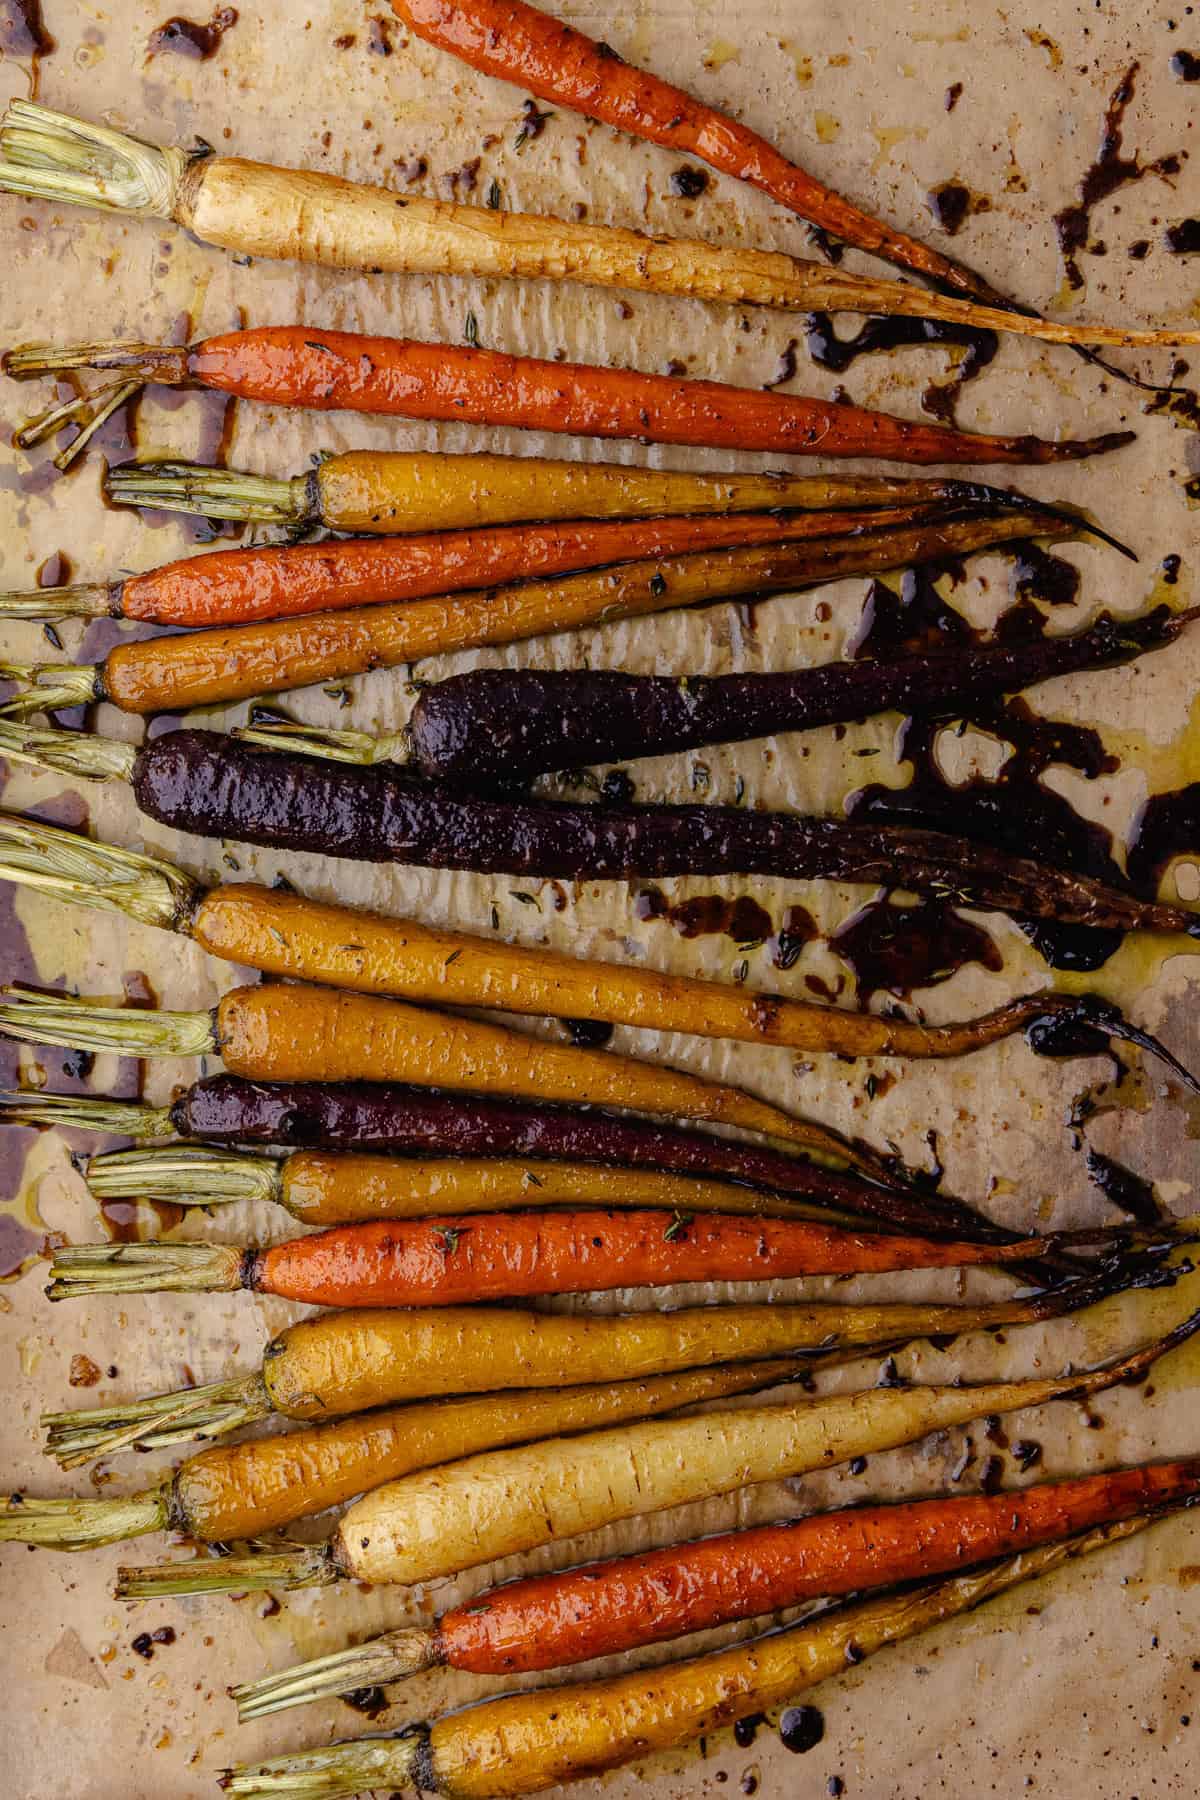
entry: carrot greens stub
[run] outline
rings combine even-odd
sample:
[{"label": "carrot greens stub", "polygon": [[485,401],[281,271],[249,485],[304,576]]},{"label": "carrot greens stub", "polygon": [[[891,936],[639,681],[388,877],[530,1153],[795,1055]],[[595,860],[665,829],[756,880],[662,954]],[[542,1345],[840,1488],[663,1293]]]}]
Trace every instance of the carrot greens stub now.
[{"label": "carrot greens stub", "polygon": [[[187,347],[115,343],[21,348],[8,353],[2,365],[11,374],[31,376],[84,368],[119,372],[119,382],[101,388],[95,406],[112,411],[114,391],[127,395],[142,385],[199,386],[270,404],[663,443],[822,457],[870,458],[914,464],[1058,463],[1122,448],[1136,435],[1128,430],[1107,431],[1089,439],[1048,439],[1029,433],[988,435],[906,418],[841,401],[744,388],[720,382],[542,359],[474,347],[284,325],[231,332]],[[60,405],[24,427],[23,442],[43,437],[67,420]],[[72,418],[95,430],[86,399],[68,402]]]}]

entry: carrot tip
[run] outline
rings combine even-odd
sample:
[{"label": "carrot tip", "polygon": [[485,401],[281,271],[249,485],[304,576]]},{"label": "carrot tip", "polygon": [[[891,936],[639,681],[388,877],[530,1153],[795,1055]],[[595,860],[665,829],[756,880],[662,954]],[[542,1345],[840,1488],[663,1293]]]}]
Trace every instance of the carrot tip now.
[{"label": "carrot tip", "polygon": [[[1164,1063],[1192,1092],[1200,1093],[1200,1079],[1186,1068],[1157,1038],[1128,1021],[1116,1006],[1096,995],[1084,995],[1056,1002],[1054,996],[1047,996],[1046,1008],[1025,1027],[1026,1041],[1037,1054],[1050,1057],[1091,1055],[1111,1050],[1113,1040],[1131,1043]],[[1200,936],[1199,918],[1184,928],[1190,936]]]}]

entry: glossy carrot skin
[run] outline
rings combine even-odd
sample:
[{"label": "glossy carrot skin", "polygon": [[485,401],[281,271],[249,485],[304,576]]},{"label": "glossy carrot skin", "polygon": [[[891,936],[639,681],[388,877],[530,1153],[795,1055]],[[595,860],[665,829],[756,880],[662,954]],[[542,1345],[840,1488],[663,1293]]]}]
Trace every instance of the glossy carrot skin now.
[{"label": "glossy carrot skin", "polygon": [[588,1211],[448,1215],[431,1222],[374,1222],[335,1229],[247,1253],[241,1280],[253,1290],[311,1304],[342,1307],[433,1305],[687,1282],[749,1280],[994,1263],[1038,1255],[1043,1246],[1035,1240],[1003,1247],[844,1230],[815,1223],[707,1214],[692,1218],[656,1211]]},{"label": "glossy carrot skin", "polygon": [[842,241],[938,280],[960,293],[995,299],[994,292],[981,278],[952,259],[871,217],[783,156],[773,145],[743,124],[666,81],[625,62],[616,51],[519,0],[392,0],[393,9],[418,35],[457,56],[476,69],[614,127],[677,151],[692,153],[720,171],[754,184],[778,202]]},{"label": "glossy carrot skin", "polygon": [[1118,447],[1134,434],[1120,431],[1086,441],[1051,442],[1031,435],[989,436],[913,421],[843,403],[583,364],[562,363],[468,347],[287,326],[240,331],[206,339],[186,352],[186,377],[204,386],[272,404],[522,428],[584,435],[806,455],[872,457],[909,463],[1055,462]]},{"label": "glossy carrot skin", "polygon": [[577,805],[561,802],[503,802],[419,784],[395,765],[353,766],[243,744],[212,732],[184,729],[162,733],[139,749],[131,776],[140,810],[177,831],[363,860],[569,880],[654,880],[682,874],[765,875],[786,880],[831,879],[956,894],[963,903],[986,909],[1104,928],[1196,931],[1196,918],[1184,907],[1148,901],[1053,865],[924,827],[765,812],[713,805]]},{"label": "glossy carrot skin", "polygon": [[903,1504],[849,1508],[780,1525],[755,1528],[504,1584],[443,1615],[433,1633],[437,1661],[474,1674],[508,1674],[546,1669],[614,1654],[821,1598],[922,1579],[1071,1535],[1095,1525],[1178,1502],[1200,1491],[1200,1462],[1189,1459],[1040,1485],[1014,1493],[960,1496]]},{"label": "glossy carrot skin", "polygon": [[639,1419],[793,1379],[798,1369],[794,1359],[776,1358],[637,1379],[546,1390],[502,1392],[412,1404],[234,1444],[215,1445],[185,1460],[171,1483],[171,1512],[177,1527],[207,1542],[247,1539],[347,1501],[387,1480],[492,1448]]},{"label": "glossy carrot skin", "polygon": [[699,1176],[720,1175],[745,1184],[873,1218],[898,1230],[1006,1243],[1012,1236],[947,1195],[905,1186],[883,1186],[775,1148],[699,1130],[690,1131],[594,1107],[580,1108],[516,1102],[381,1083],[267,1083],[224,1073],[197,1081],[170,1108],[170,1121],[177,1134],[210,1143],[259,1144],[424,1156],[502,1156],[652,1168]]},{"label": "glossy carrot skin", "polygon": [[409,663],[428,655],[501,643],[726,599],[788,591],[852,574],[883,571],[943,553],[964,554],[1025,536],[1067,536],[1061,518],[1032,511],[968,517],[951,512],[936,521],[878,528],[868,512],[854,529],[834,537],[769,542],[640,559],[483,589],[477,588],[249,623],[191,634],[118,644],[109,654],[100,673],[105,697],[126,711],[146,713],[232,701]]},{"label": "glossy carrot skin", "polygon": [[124,618],[185,627],[233,625],[411,599],[612,564],[631,559],[701,550],[836,536],[869,524],[871,528],[910,522],[930,509],[901,506],[867,512],[806,513],[787,516],[763,513],[496,527],[404,537],[226,549],[177,561],[120,583],[114,608]]}]

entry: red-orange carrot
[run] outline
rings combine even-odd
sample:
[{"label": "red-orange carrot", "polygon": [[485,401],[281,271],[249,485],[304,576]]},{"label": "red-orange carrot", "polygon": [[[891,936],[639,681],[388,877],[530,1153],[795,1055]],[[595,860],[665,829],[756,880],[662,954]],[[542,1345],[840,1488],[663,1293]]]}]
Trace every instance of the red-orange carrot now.
[{"label": "red-orange carrot", "polygon": [[981,277],[947,256],[872,217],[790,161],[755,131],[670,83],[628,63],[609,44],[597,42],[521,0],[392,0],[393,9],[417,34],[483,72],[611,126],[669,148],[697,156],[717,170],[750,183],[835,238],[920,273],[963,293],[993,301],[1000,297]]},{"label": "red-orange carrot", "polygon": [[114,617],[185,627],[234,625],[403,601],[683,553],[866,534],[884,527],[955,517],[955,509],[923,502],[859,511],[742,514],[529,525],[302,544],[228,548],[180,560],[120,581],[0,594],[0,616],[57,619],[71,616]]},{"label": "red-orange carrot", "polygon": [[[73,367],[124,371],[123,390],[144,384],[197,385],[268,403],[656,442],[830,457],[872,457],[908,463],[1044,463],[1075,459],[1125,445],[1135,434],[1113,431],[1087,440],[1048,440],[1032,435],[981,435],[840,402],[586,364],[553,361],[477,348],[325,330],[299,325],[234,331],[188,347],[106,344],[26,348],[6,354],[2,367],[13,376],[49,374]],[[45,424],[35,421],[23,430],[22,442],[36,441]]]},{"label": "red-orange carrot", "polygon": [[1192,1500],[1200,1493],[1200,1460],[1191,1458],[1039,1485],[1022,1491],[843,1509],[784,1524],[752,1528],[506,1583],[444,1613],[431,1627],[403,1627],[341,1652],[315,1659],[234,1690],[242,1721],[326,1697],[397,1681],[436,1665],[478,1674],[508,1674],[550,1669],[627,1651],[738,1620],[750,1619],[816,1599],[913,1581],[1031,1548],[1104,1523]]},{"label": "red-orange carrot", "polygon": [[[430,1221],[378,1221],[337,1228],[264,1248],[211,1244],[152,1243],[73,1245],[55,1252],[48,1292],[53,1300],[98,1292],[247,1290],[330,1307],[442,1305],[649,1285],[844,1274],[1021,1262],[1057,1251],[1069,1244],[1122,1241],[1110,1231],[1056,1234],[999,1244],[942,1241],[845,1229],[814,1222],[727,1215],[581,1209],[568,1211],[449,1214]],[[1155,1255],[1174,1240],[1166,1231]]]}]

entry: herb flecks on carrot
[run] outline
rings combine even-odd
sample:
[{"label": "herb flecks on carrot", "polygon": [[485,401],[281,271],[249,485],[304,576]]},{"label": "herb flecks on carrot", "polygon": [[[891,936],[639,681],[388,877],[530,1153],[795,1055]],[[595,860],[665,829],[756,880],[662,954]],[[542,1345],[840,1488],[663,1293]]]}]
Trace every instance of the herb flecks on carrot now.
[{"label": "herb flecks on carrot", "polygon": [[568,1687],[551,1687],[487,1701],[390,1738],[366,1738],[274,1758],[267,1763],[231,1770],[224,1776],[225,1791],[249,1800],[285,1792],[302,1793],[309,1800],[333,1800],[371,1788],[413,1788],[459,1800],[487,1800],[536,1792],[688,1743],[741,1719],[784,1704],[867,1655],[969,1611],[1020,1584],[1143,1530],[1153,1516],[1143,1514],[1075,1538],[1030,1550],[988,1569],[842,1607],[811,1622],[695,1660]]},{"label": "herb flecks on carrot", "polygon": [[[481,348],[331,331],[298,325],[243,330],[209,338],[189,348],[110,344],[25,348],[7,353],[2,365],[10,375],[35,375],[80,368],[121,371],[121,384],[196,385],[271,404],[644,441],[829,457],[868,457],[907,463],[1046,463],[1077,459],[1126,445],[1136,434],[1118,430],[1085,440],[978,434],[838,402],[691,379],[513,355]],[[23,429],[22,442],[38,441],[61,423],[59,407]]]},{"label": "herb flecks on carrot", "polygon": [[[792,1144],[889,1183],[885,1160],[743,1090],[687,1072],[600,1050],[546,1041],[481,1020],[418,1008],[388,996],[287,983],[262,983],[227,991],[211,1012],[175,1012],[102,1006],[15,987],[5,988],[0,1006],[0,1032],[19,1040],[93,1051],[116,1050],[137,1056],[221,1054],[231,1073],[269,1082],[396,1082],[583,1105],[595,1105],[729,1126]],[[1001,1017],[1000,1036],[1018,1024],[1050,1022],[1101,1032],[1151,1051],[1195,1092],[1200,1082],[1157,1041],[1097,997],[1031,997]],[[810,1020],[812,1048],[870,1043],[872,1049],[896,1047],[896,1036],[864,1037],[872,1015],[851,1015],[832,1010]],[[958,1034],[948,1040],[915,1039],[927,1051],[964,1046]],[[995,1014],[975,1040],[996,1030]],[[842,1020],[852,1021],[844,1039],[836,1037]],[[972,1045],[972,1027],[957,1028]]]},{"label": "herb flecks on carrot", "polygon": [[24,1091],[0,1095],[0,1121],[36,1126],[69,1126],[146,1141],[177,1135],[210,1143],[297,1147],[394,1155],[520,1157],[539,1166],[548,1159],[703,1177],[723,1176],[757,1190],[779,1193],[821,1210],[876,1219],[889,1229],[989,1242],[1007,1242],[1016,1237],[948,1196],[908,1184],[897,1169],[886,1180],[866,1179],[815,1157],[795,1155],[749,1141],[597,1109],[518,1102],[390,1084],[268,1083],[222,1074],[195,1082],[167,1106]]},{"label": "herb flecks on carrot", "polygon": [[488,1022],[416,1008],[386,997],[280,983],[230,989],[211,1012],[173,1012],[96,1006],[10,987],[0,1007],[0,1031],[21,1040],[147,1056],[220,1053],[231,1073],[269,1082],[398,1082],[553,1102],[605,1106],[744,1129],[796,1145],[888,1182],[884,1160],[740,1089],[683,1071],[598,1050],[540,1040]]},{"label": "herb flecks on carrot", "polygon": [[479,70],[622,131],[700,158],[719,171],[750,183],[837,240],[872,253],[970,297],[1007,304],[987,282],[954,259],[876,219],[784,157],[770,142],[736,119],[621,57],[620,53],[522,0],[392,0],[393,10],[420,36]]},{"label": "herb flecks on carrot", "polygon": [[0,616],[59,620],[69,617],[110,617],[193,628],[229,626],[415,600],[631,562],[752,546],[834,539],[954,516],[954,510],[921,503],[854,512],[754,513],[477,529],[404,537],[221,549],[108,584],[76,585],[0,595]]},{"label": "herb flecks on carrot", "polygon": [[[580,1209],[571,1211],[472,1213],[414,1222],[377,1222],[341,1227],[257,1249],[215,1244],[154,1243],[70,1245],[54,1252],[48,1294],[54,1301],[96,1293],[248,1290],[327,1307],[432,1306],[693,1282],[746,1281],[1026,1262],[1078,1245],[1124,1246],[1130,1239],[1126,1228],[1032,1236],[1003,1244],[941,1240],[856,1231],[823,1223],[730,1215]],[[1168,1229],[1148,1247],[1159,1258],[1177,1241]]]},{"label": "herb flecks on carrot", "polygon": [[411,1405],[232,1445],[215,1445],[183,1461],[171,1477],[142,1494],[120,1499],[44,1500],[21,1494],[0,1497],[0,1542],[36,1543],[48,1548],[76,1550],[166,1529],[180,1530],[204,1542],[242,1541],[349,1500],[379,1482],[499,1446],[510,1446],[556,1433],[592,1430],[598,1421],[616,1424],[731,1395],[751,1392],[797,1377],[795,1358],[777,1358],[672,1373],[652,1378],[533,1391],[496,1392]]},{"label": "herb flecks on carrot", "polygon": [[[708,805],[602,806],[500,800],[416,784],[405,771],[386,764],[362,767],[264,749],[200,730],[167,731],[142,746],[0,719],[0,748],[8,757],[90,779],[119,779],[132,783],[140,810],[161,823],[199,835],[372,861],[571,880],[654,880],[681,874],[753,874],[793,880],[824,879],[916,889],[967,905],[1095,928],[1176,932],[1200,937],[1200,918],[1185,906],[1151,900],[1070,871],[932,829]],[[1077,1022],[1149,1045],[1102,1002],[1087,997],[1071,1001]]]},{"label": "herb flecks on carrot", "polygon": [[115,503],[287,526],[318,524],[347,533],[390,534],[478,528],[526,521],[549,522],[609,521],[779,510],[839,512],[944,504],[950,507],[1028,507],[1026,496],[971,480],[846,474],[800,475],[781,470],[709,474],[589,460],[585,462],[483,453],[353,451],[323,454],[316,467],[292,479],[273,480],[228,469],[167,461],[126,463],[105,472],[105,496]]}]

